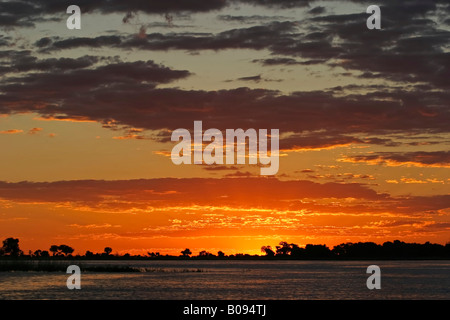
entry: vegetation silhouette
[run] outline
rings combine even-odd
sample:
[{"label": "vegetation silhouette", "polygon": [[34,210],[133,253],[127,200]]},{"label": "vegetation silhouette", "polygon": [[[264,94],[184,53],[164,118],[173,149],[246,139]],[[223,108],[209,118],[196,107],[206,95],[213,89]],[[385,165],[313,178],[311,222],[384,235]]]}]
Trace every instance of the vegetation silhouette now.
[{"label": "vegetation silhouette", "polygon": [[385,260],[428,259],[450,259],[450,242],[445,245],[427,242],[423,244],[413,243],[406,243],[399,240],[389,241],[379,244],[372,242],[343,243],[336,246],[331,249],[324,244],[307,244],[304,248],[296,244],[282,241],[276,246],[274,251],[271,246],[261,246],[262,255],[252,255],[240,253],[228,255],[221,251],[216,254],[203,250],[196,255],[188,248],[181,251],[179,256],[169,255],[162,255],[158,252],[149,252],[145,255],[112,254],[113,248],[105,247],[103,253],[94,253],[88,250],[84,255],[73,255],[75,250],[67,245],[51,245],[48,251],[39,249],[26,254],[19,248],[19,239],[10,237],[4,240],[0,252],[0,260],[21,259],[35,260],[70,259],[90,260],[113,259],[194,259],[204,260],[227,259],[294,260],[352,260],[375,259]]},{"label": "vegetation silhouette", "polygon": [[189,258],[192,253],[190,249],[186,248],[185,250],[181,251],[182,257],[186,257]]},{"label": "vegetation silhouette", "polygon": [[12,238],[8,238],[3,241],[3,245],[1,249],[0,250],[0,256],[2,255],[6,255],[12,257],[17,257],[23,255],[23,251],[20,250],[19,245],[19,239]]},{"label": "vegetation silhouette", "polygon": [[272,250],[271,246],[262,246],[261,248],[261,252],[265,253],[266,256],[270,258],[271,258],[275,256],[275,252]]},{"label": "vegetation silhouette", "polygon": [[112,250],[113,249],[109,247],[105,247],[104,251],[106,256],[109,256],[111,254]]}]

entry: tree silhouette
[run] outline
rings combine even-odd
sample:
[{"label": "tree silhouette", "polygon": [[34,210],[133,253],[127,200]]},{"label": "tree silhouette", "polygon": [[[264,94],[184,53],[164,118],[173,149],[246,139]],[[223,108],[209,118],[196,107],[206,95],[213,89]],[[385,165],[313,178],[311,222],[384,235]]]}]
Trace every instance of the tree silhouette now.
[{"label": "tree silhouette", "polygon": [[58,253],[59,249],[60,248],[56,245],[52,245],[49,250],[51,253],[52,251],[52,256],[54,256]]},{"label": "tree silhouette", "polygon": [[17,239],[10,237],[12,238],[8,238],[3,241],[3,245],[2,250],[3,254],[9,255],[10,256],[17,257],[23,254],[19,247],[19,239]]},{"label": "tree silhouette", "polygon": [[287,242],[283,241],[282,240],[279,244],[279,246],[276,246],[276,251],[277,255],[282,256],[287,256],[289,255],[291,251],[291,247]]},{"label": "tree silhouette", "polygon": [[72,254],[74,251],[74,249],[69,246],[65,245],[60,245],[58,248],[60,252],[66,256]]},{"label": "tree silhouette", "polygon": [[275,252],[272,250],[271,246],[262,246],[261,248],[261,252],[265,253],[266,255],[266,256],[270,257],[274,257],[275,256]]},{"label": "tree silhouette", "polygon": [[52,252],[52,256],[58,256],[62,255],[66,256],[72,254],[74,251],[74,249],[69,246],[65,245],[61,245],[57,246],[58,245],[52,245],[49,250]]},{"label": "tree silhouette", "polygon": [[107,256],[109,256],[111,254],[112,250],[113,249],[109,247],[105,247],[104,251]]},{"label": "tree silhouette", "polygon": [[305,248],[301,248],[296,244],[292,243],[291,245],[290,243],[291,250],[290,254],[293,258],[300,259],[298,258],[303,258],[305,254]]},{"label": "tree silhouette", "polygon": [[39,250],[35,250],[33,254],[35,257],[41,257],[42,253],[42,250],[38,249]]},{"label": "tree silhouette", "polygon": [[186,248],[185,250],[181,251],[182,256],[185,257],[189,257],[192,253],[190,249]]},{"label": "tree silhouette", "polygon": [[309,258],[328,258],[331,256],[331,252],[329,248],[325,245],[319,245],[307,244],[305,247],[305,255]]},{"label": "tree silhouette", "polygon": [[207,251],[203,250],[199,252],[198,257],[202,258],[215,257],[214,255]]}]

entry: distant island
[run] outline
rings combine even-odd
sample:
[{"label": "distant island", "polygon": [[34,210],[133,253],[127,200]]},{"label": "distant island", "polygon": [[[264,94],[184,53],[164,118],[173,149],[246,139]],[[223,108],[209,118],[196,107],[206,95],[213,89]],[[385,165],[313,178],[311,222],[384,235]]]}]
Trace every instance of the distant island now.
[{"label": "distant island", "polygon": [[423,244],[413,243],[406,243],[399,240],[385,242],[381,244],[370,242],[345,243],[335,246],[331,249],[325,245],[308,244],[304,247],[283,241],[277,247],[261,246],[261,255],[253,255],[240,253],[228,255],[221,251],[214,254],[207,251],[201,251],[196,255],[188,248],[181,251],[179,256],[164,254],[157,252],[149,252],[145,255],[112,254],[113,248],[105,247],[104,252],[94,253],[88,250],[84,255],[73,255],[74,249],[67,245],[53,245],[47,250],[41,250],[29,251],[27,255],[19,248],[19,238],[6,238],[0,250],[0,260],[22,259],[31,260],[75,259],[80,260],[153,260],[185,260],[189,259],[196,260],[231,260],[235,259],[260,260],[338,260],[379,259],[383,260],[434,259],[450,259],[450,242],[444,245],[427,242]]}]

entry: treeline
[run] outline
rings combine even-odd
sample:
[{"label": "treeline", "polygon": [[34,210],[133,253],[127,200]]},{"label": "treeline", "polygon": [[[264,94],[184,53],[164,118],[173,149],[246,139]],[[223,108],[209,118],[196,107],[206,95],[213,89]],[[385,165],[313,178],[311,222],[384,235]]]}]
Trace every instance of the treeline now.
[{"label": "treeline", "polygon": [[397,240],[385,242],[382,245],[371,242],[345,243],[335,246],[331,249],[324,245],[318,245],[308,244],[303,248],[293,243],[281,242],[274,250],[269,246],[262,246],[261,251],[265,253],[266,257],[285,259],[450,259],[450,243],[444,245],[427,242],[423,244],[413,243],[407,243]]},{"label": "treeline", "polygon": [[332,260],[347,259],[450,259],[450,243],[444,245],[427,242],[423,244],[413,243],[406,243],[398,240],[385,242],[382,244],[378,244],[371,242],[345,243],[335,246],[331,249],[325,245],[308,244],[304,247],[300,247],[299,245],[282,241],[274,249],[270,246],[261,246],[262,255],[252,255],[239,253],[228,255],[221,251],[214,254],[204,250],[195,255],[192,252],[189,248],[182,250],[178,256],[165,254],[164,256],[158,252],[149,252],[145,255],[131,255],[128,253],[122,255],[116,254],[112,254],[112,247],[106,247],[102,253],[94,253],[90,251],[86,251],[84,255],[73,255],[74,249],[66,245],[52,245],[48,250],[43,250],[29,251],[27,255],[19,248],[19,239],[11,238],[6,238],[0,250],[0,258],[55,259],[155,259],[258,259],[266,260],[269,259],[279,260],[288,259],[295,260],[328,259]]}]

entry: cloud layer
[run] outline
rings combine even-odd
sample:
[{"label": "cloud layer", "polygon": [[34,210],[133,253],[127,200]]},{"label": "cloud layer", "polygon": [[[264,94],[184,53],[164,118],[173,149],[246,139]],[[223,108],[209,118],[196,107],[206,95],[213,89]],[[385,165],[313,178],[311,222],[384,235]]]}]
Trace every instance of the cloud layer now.
[{"label": "cloud layer", "polygon": [[[450,8],[445,1],[412,1],[406,6],[382,0],[383,26],[381,31],[369,32],[365,27],[366,13],[336,14],[321,9],[307,14],[302,22],[285,20],[282,15],[268,17],[253,15],[254,26],[246,25],[214,33],[206,32],[175,32],[128,35],[117,32],[89,37],[66,37],[47,36],[37,40],[33,50],[17,50],[11,49],[0,51],[0,72],[4,77],[0,89],[0,113],[7,114],[37,111],[43,118],[66,119],[84,119],[101,122],[106,126],[113,123],[134,128],[157,130],[170,134],[170,130],[186,126],[195,120],[203,119],[205,126],[217,128],[275,128],[294,133],[280,143],[283,149],[326,148],[353,143],[383,143],[361,138],[358,134],[382,135],[392,132],[411,132],[448,133],[450,117],[449,113],[450,58],[448,50],[450,34],[440,22]],[[152,61],[123,62],[119,57],[84,55],[77,58],[37,58],[44,53],[64,53],[99,48],[126,53],[130,50],[149,51],[178,50],[196,52],[207,50],[242,50],[268,51],[272,57],[251,60],[265,67],[302,65],[306,66],[321,65],[333,69],[342,69],[362,80],[372,79],[385,82],[370,86],[353,84],[321,91],[302,91],[287,93],[266,89],[237,88],[224,90],[187,90],[176,87],[176,81],[188,78],[192,73],[188,70],[175,70]],[[125,3],[117,1],[106,0],[93,3],[85,1],[79,3],[85,12],[106,15],[113,12],[118,13],[208,12],[216,9],[220,21],[240,21],[246,17],[218,14],[230,6],[247,4],[269,8],[300,8],[313,6],[315,1],[273,1],[269,0],[213,1],[133,1]],[[58,1],[2,2],[4,25],[28,25],[44,13],[53,14],[60,11],[62,4]],[[236,78],[237,83],[256,84],[269,81],[259,74]],[[0,44],[12,40],[2,36]],[[172,87],[161,88],[161,84],[172,84]],[[352,2],[367,5],[367,1]],[[393,142],[385,139],[386,145]]]},{"label": "cloud layer", "polygon": [[413,216],[419,214],[436,212],[450,207],[450,195],[393,197],[387,194],[377,193],[366,185],[357,183],[320,183],[304,180],[283,181],[273,178],[257,178],[239,177],[217,179],[205,178],[175,179],[171,178],[109,181],[91,180],[47,182],[24,182],[12,183],[0,182],[0,198],[19,203],[65,203],[77,208],[90,208],[89,210],[104,210],[122,212],[133,210],[149,210],[168,207],[226,207],[236,211],[247,209],[287,210],[314,213],[350,213],[354,214],[373,213],[388,213],[401,216],[405,214]]}]

